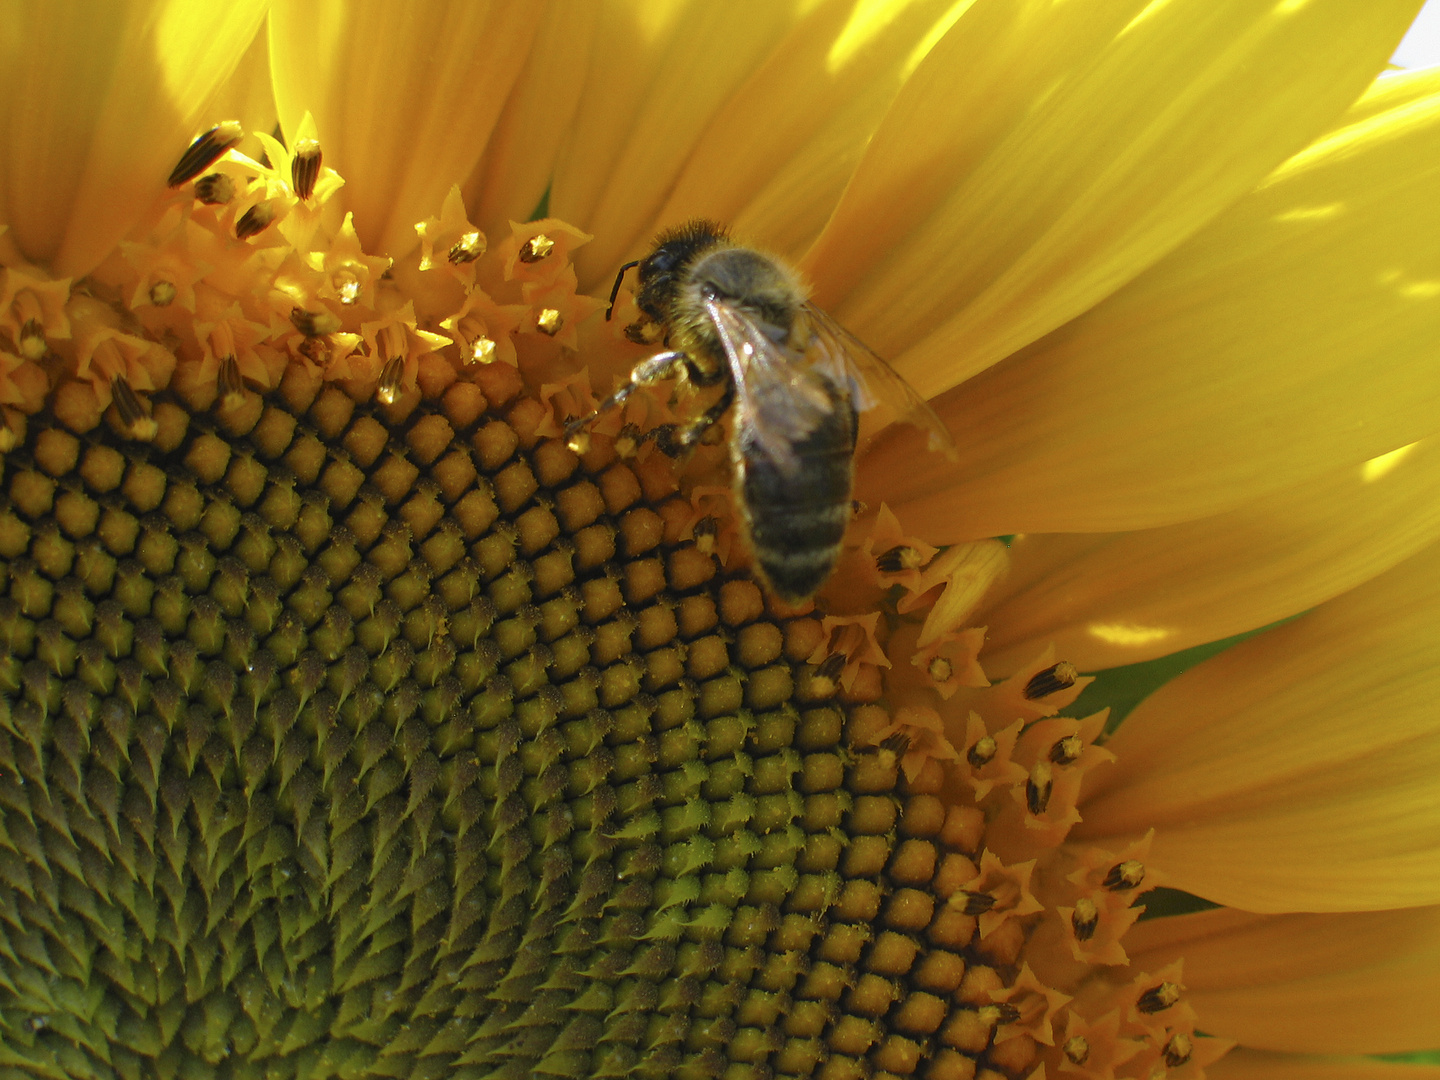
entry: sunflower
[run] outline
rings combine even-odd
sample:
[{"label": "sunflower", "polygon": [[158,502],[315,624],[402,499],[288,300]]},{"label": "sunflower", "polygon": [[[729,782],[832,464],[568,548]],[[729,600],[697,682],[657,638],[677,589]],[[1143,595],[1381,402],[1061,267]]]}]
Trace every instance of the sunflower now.
[{"label": "sunflower", "polygon": [[[929,1080],[1198,1077],[1431,1077],[1440,1071],[1371,1058],[1440,1046],[1440,853],[1434,815],[1440,731],[1426,692],[1440,658],[1440,380],[1430,356],[1440,323],[1440,73],[1384,71],[1419,3],[1189,0],[754,3],[343,4],[36,3],[6,10],[0,260],[0,1072],[55,1077],[923,1077]],[[789,608],[756,584],[718,436],[675,456],[657,434],[704,407],[695,387],[648,388],[574,431],[641,358],[634,294],[614,275],[662,229],[701,217],[799,266],[823,308],[890,360],[956,437],[959,461],[928,453],[907,424],[863,429],[854,515],[835,574],[811,603]]]}]

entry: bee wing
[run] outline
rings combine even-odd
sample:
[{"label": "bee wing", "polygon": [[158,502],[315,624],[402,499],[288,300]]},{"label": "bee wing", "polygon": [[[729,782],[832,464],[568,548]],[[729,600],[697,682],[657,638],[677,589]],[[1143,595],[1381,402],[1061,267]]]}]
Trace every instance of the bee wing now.
[{"label": "bee wing", "polygon": [[793,475],[800,463],[793,445],[813,432],[837,408],[837,395],[842,395],[849,384],[848,374],[832,381],[828,372],[812,366],[805,356],[772,339],[755,320],[722,299],[710,298],[704,304],[726,354],[736,389],[736,436],[751,441],[783,471]]},{"label": "bee wing", "polygon": [[928,449],[944,453],[952,461],[958,460],[958,452],[952,435],[928,403],[882,358],[820,308],[807,303],[804,308],[812,323],[814,336],[807,353],[815,365],[821,367],[837,385],[850,385],[853,402],[857,411],[864,411],[884,402],[895,410],[899,421],[910,424],[928,435]]}]

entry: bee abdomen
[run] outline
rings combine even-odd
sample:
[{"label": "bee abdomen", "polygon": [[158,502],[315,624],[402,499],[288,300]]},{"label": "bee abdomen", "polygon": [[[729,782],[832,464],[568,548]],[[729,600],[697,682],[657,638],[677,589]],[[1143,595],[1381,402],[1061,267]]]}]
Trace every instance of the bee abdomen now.
[{"label": "bee abdomen", "polygon": [[850,510],[848,499],[840,505],[798,512],[752,509],[751,529],[756,558],[766,578],[779,596],[790,603],[800,603],[812,596],[828,579],[838,560]]},{"label": "bee abdomen", "polygon": [[800,603],[812,596],[827,580],[838,561],[845,532],[850,519],[853,460],[848,431],[823,451],[814,445],[802,446],[801,467],[789,476],[763,458],[746,462],[742,491],[753,551],[761,570],[776,593],[787,602]]}]

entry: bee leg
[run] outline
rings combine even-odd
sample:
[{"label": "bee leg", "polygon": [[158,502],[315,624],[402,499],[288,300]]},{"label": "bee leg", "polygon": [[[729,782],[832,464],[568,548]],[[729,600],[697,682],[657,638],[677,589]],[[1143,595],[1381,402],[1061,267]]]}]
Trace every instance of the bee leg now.
[{"label": "bee leg", "polygon": [[636,364],[632,370],[626,383],[603,401],[589,414],[567,423],[564,432],[567,442],[573,444],[580,439],[583,431],[600,415],[623,404],[637,387],[651,385],[677,376],[689,363],[689,359],[683,351],[674,350],[660,353]]},{"label": "bee leg", "polygon": [[734,381],[729,381],[725,385],[720,397],[702,414],[686,424],[677,426],[671,425],[655,430],[656,443],[662,452],[671,457],[679,456],[694,447],[720,419],[732,404],[736,392]]}]

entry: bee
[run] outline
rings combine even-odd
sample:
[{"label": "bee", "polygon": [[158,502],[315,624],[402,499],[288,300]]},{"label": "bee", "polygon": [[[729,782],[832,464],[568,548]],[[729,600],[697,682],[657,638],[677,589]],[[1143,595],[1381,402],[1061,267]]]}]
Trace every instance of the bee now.
[{"label": "bee", "polygon": [[638,363],[620,388],[591,413],[566,425],[572,446],[584,445],[583,430],[601,414],[624,403],[636,388],[679,377],[698,387],[720,386],[719,397],[695,419],[650,433],[664,452],[677,456],[695,445],[734,406],[729,452],[742,529],[763,581],[775,595],[793,606],[804,603],[824,585],[836,566],[850,518],[859,413],[884,401],[904,420],[928,432],[930,448],[955,453],[950,434],[930,407],[888,364],[811,302],[798,272],[779,259],[733,242],[722,225],[699,219],[659,234],[649,255],[620,267],[611,292],[608,320],[625,273],[638,265],[637,320],[626,328],[626,336],[637,343],[663,344],[666,349]]}]

